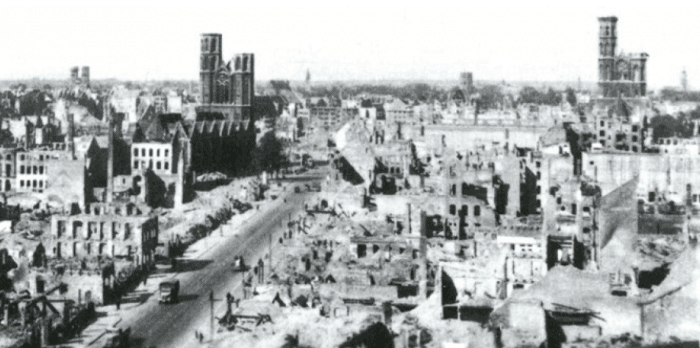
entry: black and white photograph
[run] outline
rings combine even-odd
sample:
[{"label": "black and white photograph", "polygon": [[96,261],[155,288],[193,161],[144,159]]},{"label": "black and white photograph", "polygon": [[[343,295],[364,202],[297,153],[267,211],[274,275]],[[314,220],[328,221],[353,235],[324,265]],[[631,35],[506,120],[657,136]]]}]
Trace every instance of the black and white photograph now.
[{"label": "black and white photograph", "polygon": [[700,47],[700,4],[683,1],[374,1],[112,0],[12,1],[0,3],[0,348],[700,348]]}]

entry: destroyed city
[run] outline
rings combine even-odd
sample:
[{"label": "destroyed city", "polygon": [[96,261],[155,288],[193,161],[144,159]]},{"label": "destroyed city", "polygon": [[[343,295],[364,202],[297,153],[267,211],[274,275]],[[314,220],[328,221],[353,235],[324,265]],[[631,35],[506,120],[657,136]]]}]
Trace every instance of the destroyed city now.
[{"label": "destroyed city", "polygon": [[298,3],[263,1],[264,5],[208,0],[188,4],[126,0],[104,5],[86,0],[51,2],[1,4],[0,101],[0,347],[21,348],[419,348],[700,348],[700,83],[700,53],[691,43],[700,41],[694,8],[661,3],[652,6],[558,3],[540,0],[525,3],[379,2],[326,3],[302,0]]}]

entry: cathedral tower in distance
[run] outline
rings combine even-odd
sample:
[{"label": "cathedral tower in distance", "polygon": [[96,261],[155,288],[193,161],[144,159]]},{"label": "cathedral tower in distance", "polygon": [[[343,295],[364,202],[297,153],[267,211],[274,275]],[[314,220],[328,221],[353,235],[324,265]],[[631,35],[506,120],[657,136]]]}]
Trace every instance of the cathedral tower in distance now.
[{"label": "cathedral tower in distance", "polygon": [[599,17],[599,56],[598,60],[599,74],[599,91],[603,98],[630,97],[646,97],[646,61],[649,55],[645,53],[621,54],[617,54],[617,17],[612,16],[610,17]]},{"label": "cathedral tower in distance", "polygon": [[211,117],[217,114],[222,114],[224,119],[241,123],[250,119],[252,111],[254,95],[254,55],[250,53],[237,54],[228,62],[224,62],[222,58],[222,35],[217,33],[201,34],[200,65],[200,96],[201,104],[197,109],[198,114],[207,114]]},{"label": "cathedral tower in distance", "polygon": [[217,64],[221,61],[222,51],[222,35],[214,33],[201,34],[200,63],[200,79],[201,85],[200,89],[201,103],[204,104],[208,104],[214,102],[213,97],[214,84],[215,79],[214,77]]}]

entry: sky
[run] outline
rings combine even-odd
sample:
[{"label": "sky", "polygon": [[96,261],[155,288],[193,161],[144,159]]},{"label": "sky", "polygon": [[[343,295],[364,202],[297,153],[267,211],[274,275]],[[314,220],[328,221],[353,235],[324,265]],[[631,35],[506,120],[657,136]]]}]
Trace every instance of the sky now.
[{"label": "sky", "polygon": [[618,17],[618,47],[625,52],[648,52],[647,77],[649,87],[680,86],[681,71],[686,68],[690,88],[700,88],[700,31],[696,27],[700,6],[690,2],[658,1],[605,2],[601,1],[572,2],[566,1],[385,1],[355,0],[350,2],[292,1],[152,1],[118,0],[102,6],[97,1],[73,0],[55,2],[30,0],[18,5],[0,5],[0,79],[37,78],[68,79],[71,66],[90,65],[92,79],[117,78],[125,80],[198,79],[200,34],[210,32],[223,33],[223,53],[225,61],[242,52],[254,52],[256,80],[282,79],[303,80],[308,68],[313,81],[342,80],[456,80],[462,71],[472,71],[476,80],[543,81],[597,81],[598,28],[597,17],[614,15]]}]

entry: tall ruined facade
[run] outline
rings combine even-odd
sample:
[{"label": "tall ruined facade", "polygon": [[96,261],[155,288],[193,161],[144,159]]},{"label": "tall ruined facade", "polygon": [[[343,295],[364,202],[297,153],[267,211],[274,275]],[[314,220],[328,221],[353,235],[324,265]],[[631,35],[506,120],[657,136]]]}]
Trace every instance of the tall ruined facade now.
[{"label": "tall ruined facade", "polygon": [[603,98],[630,97],[646,97],[646,61],[648,57],[648,53],[635,53],[629,54],[617,53],[617,17],[599,17],[599,92]]},{"label": "tall ruined facade", "polygon": [[197,109],[198,113],[217,113],[222,114],[225,120],[240,123],[250,119],[254,95],[254,55],[250,53],[236,54],[229,62],[224,62],[222,58],[222,35],[217,33],[201,34],[200,65],[200,78],[201,88],[200,92],[201,104]]}]

